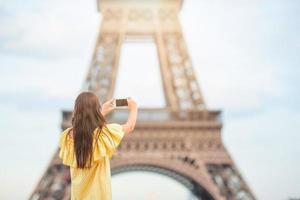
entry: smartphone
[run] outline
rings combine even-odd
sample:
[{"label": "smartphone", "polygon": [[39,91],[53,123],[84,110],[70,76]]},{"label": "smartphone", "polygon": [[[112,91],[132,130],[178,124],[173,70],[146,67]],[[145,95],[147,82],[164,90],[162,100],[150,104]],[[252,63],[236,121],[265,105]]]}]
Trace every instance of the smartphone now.
[{"label": "smartphone", "polygon": [[116,104],[117,108],[119,106],[128,106],[128,103],[126,98],[124,99],[116,99]]}]

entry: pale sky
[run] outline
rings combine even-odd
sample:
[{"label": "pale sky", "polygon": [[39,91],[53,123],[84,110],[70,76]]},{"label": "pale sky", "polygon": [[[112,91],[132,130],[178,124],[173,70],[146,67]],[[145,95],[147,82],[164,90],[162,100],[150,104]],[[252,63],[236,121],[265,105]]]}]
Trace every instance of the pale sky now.
[{"label": "pale sky", "polygon": [[[300,62],[299,58],[300,42],[300,2],[295,0],[186,0],[179,15],[184,35],[203,95],[209,108],[222,110],[224,127],[222,131],[223,141],[246,181],[259,199],[283,200],[292,197],[300,197],[300,160],[298,159],[300,151],[300,94]],[[51,0],[26,0],[0,1],[0,152],[1,159],[0,175],[2,182],[0,189],[0,199],[26,199],[44,171],[57,147],[60,130],[61,109],[71,109],[86,75],[92,54],[101,19],[94,0]],[[159,87],[160,81],[157,77],[158,68],[151,56],[144,67],[148,67],[153,85],[146,81],[139,83],[139,88],[133,88],[143,71],[137,71],[134,65],[140,65],[142,60],[133,61],[136,55],[130,52],[136,52],[132,46],[123,46],[125,59],[121,59],[121,67],[115,95],[120,97],[129,94],[138,99],[140,105],[149,106],[162,106],[162,91]],[[145,53],[153,50],[151,44],[146,48]],[[116,177],[112,179],[115,185],[121,178]],[[148,88],[142,94],[140,88]]]}]

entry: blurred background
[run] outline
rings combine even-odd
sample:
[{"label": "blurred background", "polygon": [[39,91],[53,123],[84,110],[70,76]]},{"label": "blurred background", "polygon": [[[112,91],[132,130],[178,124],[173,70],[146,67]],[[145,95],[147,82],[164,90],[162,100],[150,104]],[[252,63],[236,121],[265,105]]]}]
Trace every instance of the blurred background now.
[{"label": "blurred background", "polygon": [[[300,197],[300,161],[298,157],[300,153],[300,107],[298,103],[300,99],[300,62],[299,58],[300,42],[300,2],[296,0],[239,0],[211,0],[185,0],[179,15],[184,35],[203,95],[209,109],[222,109],[224,126],[222,132],[223,141],[241,173],[258,199],[280,200]],[[0,189],[0,199],[27,199],[49,163],[50,159],[58,147],[62,109],[72,109],[89,67],[102,17],[97,11],[95,0],[51,0],[26,0],[0,1],[0,154],[1,158],[0,175],[2,182]],[[118,99],[128,95],[136,98],[141,107],[164,106],[158,65],[154,48],[151,43],[141,46],[123,45],[115,95]],[[112,178],[113,191],[137,191],[126,199],[168,199],[175,195],[180,199],[193,199],[192,195],[180,184],[166,177],[148,172],[128,172]],[[139,67],[145,63],[145,59],[149,59],[148,68],[146,80],[136,74],[146,73]],[[158,182],[162,183],[175,194],[166,194],[157,187],[152,187]],[[139,89],[135,86],[139,80]],[[115,199],[122,199],[117,194]]]}]

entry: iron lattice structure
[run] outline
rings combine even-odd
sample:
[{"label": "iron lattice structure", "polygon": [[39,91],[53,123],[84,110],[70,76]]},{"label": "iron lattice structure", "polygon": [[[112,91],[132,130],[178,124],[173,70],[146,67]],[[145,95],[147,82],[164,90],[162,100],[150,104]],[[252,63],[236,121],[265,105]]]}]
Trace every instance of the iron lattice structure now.
[{"label": "iron lattice structure", "polygon": [[[180,182],[192,191],[199,199],[232,200],[251,200],[255,198],[236,167],[235,163],[222,143],[221,136],[222,123],[220,119],[221,112],[207,109],[201,93],[189,54],[184,39],[178,17],[182,4],[182,0],[98,0],[98,9],[102,14],[103,18],[90,67],[83,85],[82,90],[90,90],[97,94],[101,102],[113,97],[118,68],[121,46],[127,38],[152,38],[156,45],[159,59],[161,75],[166,103],[165,108],[140,108],[134,133],[129,137],[125,138],[119,147],[118,153],[111,159],[111,167],[112,175],[128,171],[137,170],[151,171],[169,176]],[[63,165],[58,157],[58,149],[30,197],[30,200],[45,199],[70,200],[70,179],[69,168]],[[127,119],[128,111],[121,109],[111,113],[108,117],[108,121],[123,122]],[[63,111],[62,130],[70,126],[72,111]]]}]

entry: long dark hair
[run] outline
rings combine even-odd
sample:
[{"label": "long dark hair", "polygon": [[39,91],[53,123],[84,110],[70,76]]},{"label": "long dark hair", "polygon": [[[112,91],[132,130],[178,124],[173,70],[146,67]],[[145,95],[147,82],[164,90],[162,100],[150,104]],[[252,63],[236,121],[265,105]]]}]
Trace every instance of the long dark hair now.
[{"label": "long dark hair", "polygon": [[98,98],[95,93],[88,91],[84,91],[79,94],[75,101],[74,110],[72,115],[72,119],[74,146],[76,157],[77,167],[82,169],[91,167],[93,151],[93,142],[94,134],[93,136],[94,130],[98,127],[100,131],[104,125],[105,127],[107,122],[101,112],[101,106]]}]

